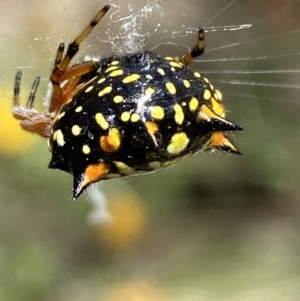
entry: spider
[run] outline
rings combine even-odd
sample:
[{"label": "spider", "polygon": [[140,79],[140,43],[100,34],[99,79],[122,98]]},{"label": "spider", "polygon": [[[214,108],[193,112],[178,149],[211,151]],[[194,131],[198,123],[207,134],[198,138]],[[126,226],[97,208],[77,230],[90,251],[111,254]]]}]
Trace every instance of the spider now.
[{"label": "spider", "polygon": [[48,139],[48,146],[52,156],[49,167],[73,174],[73,200],[76,200],[79,196],[90,184],[101,180],[130,175],[152,172],[176,163],[182,159],[200,151],[218,149],[240,154],[224,132],[242,130],[239,126],[225,119],[225,112],[220,91],[214,88],[208,79],[188,67],[192,60],[203,53],[205,46],[203,29],[199,28],[197,44],[192,51],[182,56],[182,58],[162,57],[148,51],[87,61],[69,66],[83,41],[109,10],[110,5],[105,5],[89,24],[68,47],[65,55],[65,43],[60,44],[55,57],[53,70],[50,76],[52,92],[47,113],[41,113],[34,109],[34,100],[40,78],[35,79],[26,107],[20,105],[19,98],[22,72],[17,71],[15,82],[12,113],[24,130],[35,133]]}]

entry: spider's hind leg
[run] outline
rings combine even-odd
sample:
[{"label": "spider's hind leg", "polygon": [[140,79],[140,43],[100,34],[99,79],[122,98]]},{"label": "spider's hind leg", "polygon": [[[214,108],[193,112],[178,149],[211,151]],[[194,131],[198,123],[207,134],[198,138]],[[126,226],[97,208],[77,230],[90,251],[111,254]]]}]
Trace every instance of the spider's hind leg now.
[{"label": "spider's hind leg", "polygon": [[182,56],[181,61],[185,66],[189,65],[192,60],[197,57],[204,53],[205,45],[205,34],[203,28],[200,28],[198,31],[198,41],[197,43],[191,52],[187,54]]},{"label": "spider's hind leg", "polygon": [[28,100],[26,106],[20,106],[20,96],[19,98],[22,75],[22,71],[18,71],[16,75],[15,80],[14,92],[12,114],[16,119],[20,120],[20,124],[23,129],[31,132],[36,133],[43,137],[49,137],[53,118],[51,116],[43,115],[33,108],[34,101],[37,89],[40,81],[40,77],[38,77],[34,80]]}]

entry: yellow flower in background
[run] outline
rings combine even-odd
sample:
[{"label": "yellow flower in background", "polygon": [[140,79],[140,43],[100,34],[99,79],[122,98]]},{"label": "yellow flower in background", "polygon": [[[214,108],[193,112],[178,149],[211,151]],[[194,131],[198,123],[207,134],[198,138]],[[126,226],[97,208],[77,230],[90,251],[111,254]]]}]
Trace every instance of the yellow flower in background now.
[{"label": "yellow flower in background", "polygon": [[27,150],[31,147],[38,141],[38,137],[30,133],[24,131],[20,126],[18,121],[14,119],[11,112],[12,104],[12,99],[6,96],[7,97],[0,96],[0,102],[1,106],[0,115],[0,137],[1,141],[0,146],[0,154],[15,156],[19,155]]},{"label": "yellow flower in background", "polygon": [[101,243],[105,242],[107,246],[116,251],[121,250],[140,240],[145,230],[148,221],[148,217],[144,201],[141,197],[129,190],[121,191],[116,195],[108,199],[108,208],[110,219],[105,224],[97,225],[97,230],[102,241]]},{"label": "yellow flower in background", "polygon": [[101,300],[110,301],[121,301],[119,300],[126,301],[169,301],[171,300],[163,289],[145,282],[135,281],[120,283],[113,285],[107,289],[105,294]]}]

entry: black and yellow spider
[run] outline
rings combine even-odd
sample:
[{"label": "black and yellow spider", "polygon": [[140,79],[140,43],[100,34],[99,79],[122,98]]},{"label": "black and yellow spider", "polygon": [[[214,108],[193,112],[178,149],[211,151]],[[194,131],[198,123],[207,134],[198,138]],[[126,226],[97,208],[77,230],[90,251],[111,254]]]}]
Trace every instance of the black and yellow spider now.
[{"label": "black and yellow spider", "polygon": [[48,139],[48,145],[52,155],[49,168],[58,169],[71,173],[74,179],[73,195],[74,200],[93,182],[117,177],[154,171],[178,162],[182,158],[203,150],[220,149],[235,153],[239,153],[223,132],[242,130],[239,126],[225,119],[225,110],[222,103],[222,94],[214,88],[207,78],[187,67],[193,59],[204,52],[204,32],[201,28],[198,33],[198,42],[192,51],[181,58],[162,57],[147,51],[121,56],[113,56],[99,60],[92,60],[70,66],[70,62],[77,52],[81,43],[107,12],[111,6],[106,5],[97,14],[87,27],[69,46],[64,56],[65,43],[59,45],[50,79],[53,87],[48,111],[43,114],[33,108],[34,98],[40,78],[34,81],[31,94],[26,107],[20,106],[19,97],[21,78],[20,70],[16,75],[12,113],[19,121],[23,129],[37,134]]}]

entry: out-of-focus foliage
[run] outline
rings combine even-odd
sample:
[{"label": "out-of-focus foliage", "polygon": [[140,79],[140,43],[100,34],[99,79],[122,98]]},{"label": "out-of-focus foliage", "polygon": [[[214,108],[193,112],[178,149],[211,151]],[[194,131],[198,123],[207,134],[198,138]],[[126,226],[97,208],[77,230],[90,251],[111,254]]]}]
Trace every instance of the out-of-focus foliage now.
[{"label": "out-of-focus foliage", "polygon": [[1,105],[0,118],[1,122],[0,131],[1,142],[0,147],[0,153],[7,156],[17,156],[22,154],[26,151],[31,147],[32,147],[37,140],[37,138],[30,134],[23,131],[20,131],[20,127],[17,121],[13,117],[11,113],[12,99],[5,97],[0,97],[0,101]]},{"label": "out-of-focus foliage", "polygon": [[[164,10],[162,15],[156,10],[147,14],[142,32],[158,30],[146,40],[147,47],[165,55],[180,55],[196,42],[193,33],[184,34],[190,27],[252,24],[251,28],[238,31],[207,32],[207,52],[192,67],[207,75],[222,91],[230,118],[244,127],[245,131],[235,135],[234,139],[244,156],[227,155],[219,152],[199,154],[170,168],[154,174],[126,179],[106,181],[98,185],[107,197],[108,217],[97,222],[89,220],[90,214],[98,210],[85,194],[75,204],[71,200],[71,177],[65,173],[46,169],[50,156],[44,140],[21,131],[9,112],[12,95],[14,75],[17,69],[23,69],[22,101],[26,104],[26,98],[33,79],[38,75],[42,75],[42,83],[37,95],[37,105],[41,110],[56,47],[62,40],[70,41],[104,2],[94,1],[6,1],[0,2],[0,38],[1,42],[0,75],[0,300],[11,301],[85,300],[164,301],[251,301],[255,300],[278,301],[298,301],[300,294],[300,224],[299,177],[300,163],[298,152],[300,145],[299,94],[300,4],[296,1],[204,0],[188,0],[174,4],[171,0],[162,1]],[[105,29],[108,23],[113,34],[127,19],[120,18],[134,13],[147,3],[160,3],[156,1],[133,1],[130,7],[122,1],[115,1],[111,12],[120,11],[102,22],[84,44],[81,53],[99,53],[109,54],[111,46],[106,40]]]},{"label": "out-of-focus foliage", "polygon": [[145,230],[148,220],[147,212],[145,206],[145,200],[133,193],[122,190],[122,194],[118,193],[113,197],[109,199],[109,219],[103,224],[95,224],[95,231],[97,231],[99,235],[99,242],[102,246],[103,242],[112,252],[117,252],[131,246],[141,239],[145,232]]}]

